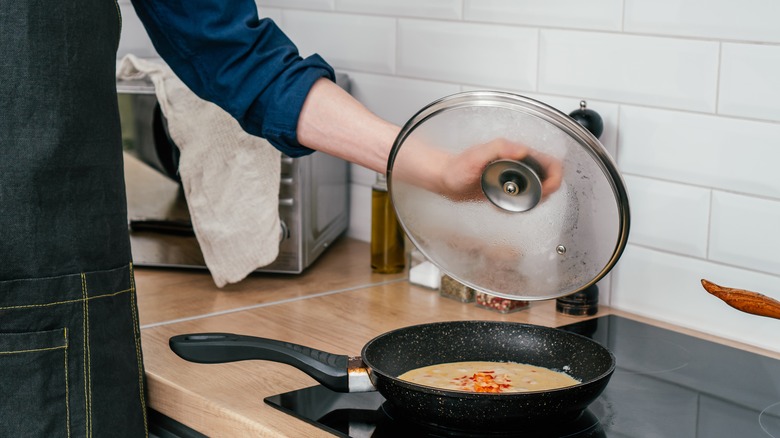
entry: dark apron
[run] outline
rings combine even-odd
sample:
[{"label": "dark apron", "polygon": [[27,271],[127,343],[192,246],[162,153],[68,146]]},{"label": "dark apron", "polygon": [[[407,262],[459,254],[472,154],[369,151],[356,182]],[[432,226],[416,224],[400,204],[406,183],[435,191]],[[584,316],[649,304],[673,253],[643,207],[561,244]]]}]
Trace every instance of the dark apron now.
[{"label": "dark apron", "polygon": [[143,370],[137,310],[128,235],[120,135],[114,75],[121,20],[116,0],[1,0],[0,5],[0,396],[0,437],[136,437],[147,436]]}]

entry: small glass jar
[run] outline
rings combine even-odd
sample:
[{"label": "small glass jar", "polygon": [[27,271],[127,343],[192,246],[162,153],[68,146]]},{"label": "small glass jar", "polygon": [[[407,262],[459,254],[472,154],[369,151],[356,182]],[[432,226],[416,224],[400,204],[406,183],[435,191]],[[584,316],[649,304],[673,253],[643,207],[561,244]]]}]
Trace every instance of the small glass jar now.
[{"label": "small glass jar", "polygon": [[475,301],[475,290],[461,283],[447,275],[443,275],[441,278],[440,294],[441,296],[459,301],[463,303],[469,303]]},{"label": "small glass jar", "polygon": [[514,312],[528,307],[530,303],[528,301],[507,299],[487,294],[486,293],[477,291],[475,294],[475,301],[477,306],[483,308],[505,314]]}]

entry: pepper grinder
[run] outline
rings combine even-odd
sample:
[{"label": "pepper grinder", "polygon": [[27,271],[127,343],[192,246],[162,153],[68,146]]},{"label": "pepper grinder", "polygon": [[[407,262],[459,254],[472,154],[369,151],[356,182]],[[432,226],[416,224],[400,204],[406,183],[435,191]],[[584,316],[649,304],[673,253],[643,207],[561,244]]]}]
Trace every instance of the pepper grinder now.
[{"label": "pepper grinder", "polygon": [[[589,316],[595,314],[598,310],[598,286],[594,284],[588,287],[583,290],[556,300],[556,309],[559,313],[576,316]],[[603,131],[603,120],[597,112],[587,108],[587,101],[581,100],[579,109],[572,112],[568,115],[571,117],[598,138],[599,138]]]},{"label": "pepper grinder", "polygon": [[597,112],[587,108],[587,103],[585,100],[581,100],[579,109],[573,111],[568,115],[571,117],[590,132],[597,138],[599,138],[603,132],[604,127],[603,120]]},{"label": "pepper grinder", "polygon": [[594,315],[598,310],[598,286],[594,284],[581,291],[556,299],[556,310],[560,313],[573,316],[587,316]]}]

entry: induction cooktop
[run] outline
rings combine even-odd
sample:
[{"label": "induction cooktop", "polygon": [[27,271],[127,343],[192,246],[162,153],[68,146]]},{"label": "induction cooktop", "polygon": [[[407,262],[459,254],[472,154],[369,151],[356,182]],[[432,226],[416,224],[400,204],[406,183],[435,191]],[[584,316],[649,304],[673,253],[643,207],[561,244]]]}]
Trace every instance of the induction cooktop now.
[{"label": "induction cooktop", "polygon": [[454,430],[445,430],[419,423],[412,424],[396,416],[379,393],[337,393],[319,385],[266,398],[265,403],[340,437],[497,437],[570,437],[715,438],[780,437],[780,361],[772,358],[715,343],[614,315],[610,315],[568,325],[560,328],[592,338],[612,351],[617,361],[617,367],[605,391],[580,417],[573,421],[545,424],[510,432],[491,432],[488,424],[478,435]]}]

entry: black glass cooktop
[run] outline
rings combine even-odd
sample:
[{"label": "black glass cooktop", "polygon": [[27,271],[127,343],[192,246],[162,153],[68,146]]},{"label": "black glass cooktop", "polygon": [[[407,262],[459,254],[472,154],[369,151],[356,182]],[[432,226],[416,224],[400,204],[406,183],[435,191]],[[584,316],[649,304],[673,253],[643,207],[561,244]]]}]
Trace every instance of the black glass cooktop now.
[{"label": "black glass cooktop", "polygon": [[[617,358],[617,368],[605,391],[577,420],[540,426],[532,430],[524,429],[511,433],[491,434],[488,424],[480,437],[568,437],[717,438],[780,437],[780,361],[616,316],[606,316],[569,325],[561,328],[590,337],[610,349]],[[449,430],[430,429],[395,418],[379,393],[337,393],[320,386],[313,387],[265,398],[267,404],[341,437],[471,437],[476,435]]]}]

